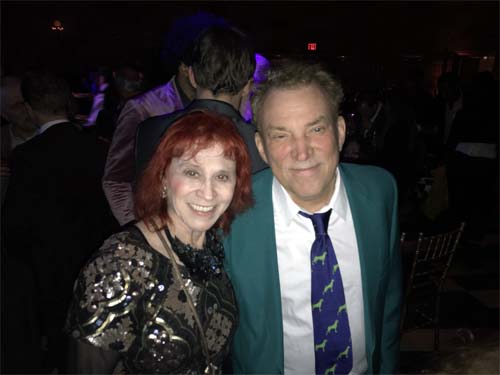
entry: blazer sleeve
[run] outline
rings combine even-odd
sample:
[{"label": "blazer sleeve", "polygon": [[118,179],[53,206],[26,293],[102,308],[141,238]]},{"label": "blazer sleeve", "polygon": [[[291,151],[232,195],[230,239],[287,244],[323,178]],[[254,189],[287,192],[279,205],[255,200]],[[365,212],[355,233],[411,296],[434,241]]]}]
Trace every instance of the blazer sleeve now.
[{"label": "blazer sleeve", "polygon": [[16,256],[20,256],[24,254],[30,254],[34,243],[40,243],[37,236],[39,225],[36,225],[37,220],[41,219],[37,214],[38,210],[32,209],[39,206],[41,198],[39,191],[36,187],[38,169],[31,156],[24,151],[25,147],[20,146],[13,151],[11,162],[11,173],[4,206],[2,212],[3,223],[2,230],[5,242],[3,247],[12,255]]},{"label": "blazer sleeve", "polygon": [[122,227],[136,218],[134,216],[132,184],[134,178],[134,155],[135,135],[138,124],[144,120],[133,100],[129,100],[122,109],[117,121],[116,127],[107,157],[102,184],[107,199],[109,203],[114,216]]},{"label": "blazer sleeve", "polygon": [[400,324],[402,301],[402,271],[400,245],[400,236],[398,220],[398,205],[397,188],[393,179],[393,188],[392,213],[390,227],[390,248],[391,260],[389,264],[390,269],[388,273],[388,278],[384,306],[381,345],[380,369],[379,373],[383,374],[398,373],[399,358]]}]

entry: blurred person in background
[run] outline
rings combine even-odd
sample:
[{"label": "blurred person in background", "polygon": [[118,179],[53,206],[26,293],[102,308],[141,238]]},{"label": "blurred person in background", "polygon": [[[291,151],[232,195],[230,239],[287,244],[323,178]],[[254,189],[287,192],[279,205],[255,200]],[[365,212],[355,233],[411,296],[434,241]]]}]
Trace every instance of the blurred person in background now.
[{"label": "blurred person in background", "polygon": [[36,134],[37,129],[25,106],[21,93],[21,81],[19,77],[13,76],[5,76],[1,78],[0,87],[0,96],[1,104],[0,108],[1,120],[1,180],[0,185],[1,199],[2,205],[4,201],[10,172],[10,167],[9,162],[12,151],[19,145],[25,142],[31,138]]},{"label": "blurred person in background", "polygon": [[108,143],[110,143],[113,136],[117,119],[120,112],[127,101],[143,92],[145,88],[144,77],[142,70],[140,68],[130,64],[123,64],[113,71],[112,79],[110,85],[105,94],[102,108],[98,114],[95,122],[97,135],[99,137]]},{"label": "blurred person in background", "polygon": [[463,108],[456,113],[446,145],[446,166],[448,181],[450,207],[454,216],[458,220],[465,220],[467,225],[464,235],[465,239],[480,243],[485,233],[498,230],[498,211],[495,203],[498,198],[498,182],[499,100],[499,87],[498,83],[489,72],[482,72],[476,76],[469,86],[463,88]]},{"label": "blurred person in background", "polygon": [[86,121],[82,126],[94,126],[96,123],[97,117],[99,113],[104,107],[105,97],[109,95],[108,92],[112,79],[112,73],[109,68],[105,67],[100,67],[98,70],[96,75],[95,90],[93,93],[92,105],[88,116]]},{"label": "blurred person in background", "polygon": [[[22,77],[21,90],[29,114],[38,128],[37,135],[14,149],[11,158],[12,172],[3,210],[4,256],[8,262],[19,263],[31,272],[33,283],[24,290],[25,285],[13,266],[9,266],[5,284],[9,296],[15,301],[27,293],[34,304],[32,311],[40,325],[40,333],[46,343],[45,361],[48,371],[65,372],[66,339],[62,329],[71,295],[72,286],[80,268],[89,256],[116,227],[103,193],[100,183],[105,162],[105,148],[93,136],[83,131],[82,127],[70,121],[72,96],[68,83],[62,78],[46,70],[32,70]],[[24,352],[15,345],[23,339],[20,320],[25,313],[24,300],[17,304],[6,301],[7,316],[11,316],[8,333],[2,337],[10,350]],[[32,365],[28,360],[12,364],[14,370],[21,370]],[[43,372],[42,368],[34,372]]]},{"label": "blurred person in background", "polygon": [[260,156],[255,143],[255,125],[245,122],[238,110],[243,102],[247,98],[252,86],[252,79],[255,69],[255,60],[253,47],[248,36],[235,28],[214,26],[204,31],[200,36],[194,46],[192,56],[192,65],[189,69],[191,83],[196,89],[196,99],[185,109],[169,114],[149,119],[139,125],[136,142],[136,173],[138,178],[147,165],[161,136],[168,128],[173,121],[195,109],[203,109],[212,111],[229,117],[244,140],[251,159],[252,167],[252,174],[268,167]]},{"label": "blurred person in background", "polygon": [[134,151],[136,130],[139,123],[151,117],[170,113],[185,108],[195,96],[195,89],[190,82],[188,73],[191,62],[191,48],[199,33],[209,26],[219,24],[225,24],[224,19],[208,13],[198,13],[194,15],[178,19],[173,23],[167,35],[163,52],[163,58],[166,65],[176,67],[175,75],[167,82],[127,101],[121,110],[117,120],[107,159],[102,185],[113,213],[121,226],[134,219],[133,209],[132,184],[135,176],[134,161]]},{"label": "blurred person in background", "polygon": [[269,66],[269,60],[259,53],[255,53],[255,57],[256,63],[255,71],[253,75],[253,83],[252,87],[246,95],[242,99],[239,111],[241,115],[246,122],[251,123],[252,119],[251,98],[255,87],[265,79],[265,74]]}]

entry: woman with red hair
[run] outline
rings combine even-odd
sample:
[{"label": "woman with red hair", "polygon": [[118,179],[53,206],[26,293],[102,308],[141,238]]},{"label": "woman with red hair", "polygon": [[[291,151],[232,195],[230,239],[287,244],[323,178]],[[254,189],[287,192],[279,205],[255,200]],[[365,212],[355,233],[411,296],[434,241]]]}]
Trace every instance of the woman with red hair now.
[{"label": "woman with red hair", "polygon": [[137,223],[110,237],[84,268],[75,284],[74,299],[69,312],[67,328],[72,338],[69,372],[104,373],[120,372],[131,373],[217,373],[226,355],[237,325],[238,313],[235,297],[229,280],[222,267],[224,253],[220,238],[222,232],[227,232],[234,216],[251,206],[250,161],[245,144],[230,119],[214,113],[196,111],[181,117],[167,130],[137,185],[135,200]]}]

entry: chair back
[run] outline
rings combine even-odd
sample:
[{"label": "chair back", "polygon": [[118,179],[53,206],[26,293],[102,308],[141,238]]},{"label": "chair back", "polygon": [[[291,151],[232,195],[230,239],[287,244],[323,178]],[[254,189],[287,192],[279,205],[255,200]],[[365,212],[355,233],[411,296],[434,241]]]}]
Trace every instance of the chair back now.
[{"label": "chair back", "polygon": [[461,223],[458,227],[443,233],[427,236],[420,232],[416,240],[411,240],[407,239],[407,234],[403,233],[401,237],[401,249],[409,258],[413,253],[413,260],[410,267],[410,273],[406,280],[405,295],[405,305],[403,309],[403,318],[401,324],[401,330],[404,326],[409,302],[416,304],[419,312],[425,311],[421,308],[425,305],[429,306],[428,314],[419,314],[427,318],[413,323],[418,328],[435,324],[439,317],[434,315],[439,313],[438,309],[435,309],[434,303],[440,294],[456,249],[464,229],[465,223]]}]

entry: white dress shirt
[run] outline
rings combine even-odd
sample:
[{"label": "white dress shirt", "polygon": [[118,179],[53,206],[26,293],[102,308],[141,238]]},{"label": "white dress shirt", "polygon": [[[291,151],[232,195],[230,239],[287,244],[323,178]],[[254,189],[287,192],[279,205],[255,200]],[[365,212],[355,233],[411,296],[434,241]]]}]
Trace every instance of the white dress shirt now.
[{"label": "white dress shirt", "polygon": [[[298,214],[301,208],[293,202],[286,191],[274,177],[272,191],[282,309],[284,353],[284,374],[314,374],[315,370],[314,336],[311,303],[311,277],[310,250],[316,236],[311,220]],[[360,263],[356,238],[350,207],[344,185],[337,170],[335,190],[330,202],[318,212],[324,212],[332,208],[328,229],[339,265],[343,282],[352,342],[353,366],[351,374],[366,373],[367,367],[365,341],[364,312]]]}]

